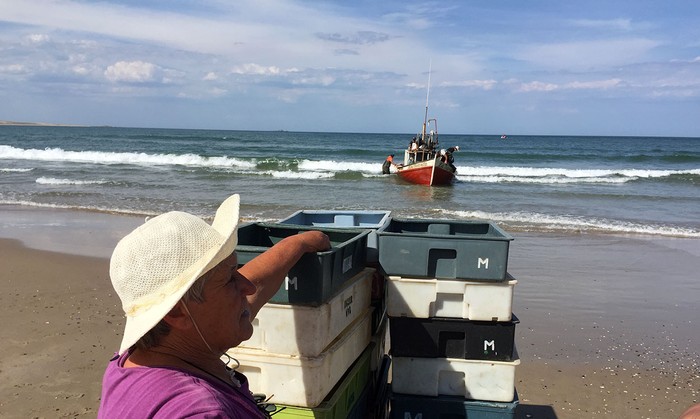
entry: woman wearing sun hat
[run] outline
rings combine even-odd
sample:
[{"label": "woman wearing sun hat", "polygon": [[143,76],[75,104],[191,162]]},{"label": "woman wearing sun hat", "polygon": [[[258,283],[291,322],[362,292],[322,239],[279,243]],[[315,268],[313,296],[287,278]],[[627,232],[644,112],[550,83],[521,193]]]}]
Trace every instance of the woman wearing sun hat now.
[{"label": "woman wearing sun hat", "polygon": [[110,277],[115,290],[121,299],[126,318],[124,334],[119,351],[109,363],[104,375],[99,418],[205,417],[248,418],[265,417],[264,409],[257,405],[249,390],[246,377],[229,369],[221,358],[227,350],[250,338],[253,331],[252,320],[260,309],[276,292],[288,271],[304,253],[325,250],[330,246],[328,237],[321,232],[311,231],[286,238],[237,270],[236,254],[239,196],[234,194],[221,204],[211,225],[196,216],[182,212],[169,212],[149,220],[122,239],[116,246],[110,261]]}]

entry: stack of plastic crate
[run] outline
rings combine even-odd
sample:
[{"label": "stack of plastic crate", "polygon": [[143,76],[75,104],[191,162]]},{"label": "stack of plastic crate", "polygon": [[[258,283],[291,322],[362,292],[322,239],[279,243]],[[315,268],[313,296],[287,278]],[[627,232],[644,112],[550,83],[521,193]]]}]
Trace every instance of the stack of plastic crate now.
[{"label": "stack of plastic crate", "polygon": [[239,226],[237,251],[240,266],[245,264],[285,237],[310,229],[321,230],[330,237],[332,248],[328,251],[305,254],[289,272],[282,287],[259,312],[253,322],[254,330],[252,337],[227,353],[240,363],[239,370],[249,378],[251,391],[266,394],[279,410],[274,416],[280,418],[362,418],[366,416],[370,391],[368,387],[375,345],[371,342],[372,320],[371,293],[375,270],[366,267],[366,251],[368,231],[347,229],[343,230],[268,223],[249,223]]},{"label": "stack of plastic crate", "polygon": [[[277,222],[281,224],[316,228],[351,229],[360,229],[368,231],[367,242],[366,265],[379,271],[377,231],[385,227],[390,219],[391,211],[383,210],[315,210],[306,209],[297,211]],[[386,314],[385,277],[377,272],[372,284],[373,329],[373,341],[377,342],[376,351],[381,358],[385,345],[378,335],[382,330],[386,333],[386,325],[384,321]],[[373,372],[379,372],[373,361]]]},{"label": "stack of plastic crate", "polygon": [[393,219],[378,233],[379,263],[387,278],[387,311],[389,318],[390,348],[392,363],[390,407],[392,418],[410,418],[436,419],[448,417],[493,418],[513,417],[518,401],[515,386],[515,367],[520,363],[515,346],[515,326],[519,321],[512,314],[513,289],[517,281],[507,273],[508,248],[512,237],[490,222],[478,222],[443,220]]}]

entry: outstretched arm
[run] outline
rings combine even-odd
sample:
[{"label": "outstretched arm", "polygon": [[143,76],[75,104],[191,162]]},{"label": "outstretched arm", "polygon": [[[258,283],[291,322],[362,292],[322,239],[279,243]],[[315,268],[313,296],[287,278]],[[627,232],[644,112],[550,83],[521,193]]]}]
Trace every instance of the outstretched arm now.
[{"label": "outstretched arm", "polygon": [[266,251],[242,266],[238,271],[256,285],[257,291],[248,297],[252,317],[256,316],[261,307],[277,292],[290,268],[299,260],[304,253],[328,250],[330,246],[330,241],[327,235],[319,231],[309,231],[292,236],[286,237]]}]

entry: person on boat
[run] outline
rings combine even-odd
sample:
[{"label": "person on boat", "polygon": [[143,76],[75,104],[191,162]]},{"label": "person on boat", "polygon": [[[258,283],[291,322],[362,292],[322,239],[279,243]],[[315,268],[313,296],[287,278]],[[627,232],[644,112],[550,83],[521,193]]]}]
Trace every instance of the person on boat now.
[{"label": "person on boat", "polygon": [[244,375],[229,368],[221,358],[231,348],[250,338],[253,332],[252,321],[260,309],[277,291],[289,270],[304,253],[326,250],[330,247],[328,236],[318,231],[310,231],[285,238],[265,252],[239,268],[235,248],[237,244],[237,227],[239,220],[239,195],[232,195],[221,204],[211,225],[198,217],[184,212],[173,211],[154,217],[123,238],[116,246],[110,260],[110,275],[113,287],[121,300],[126,317],[124,332],[119,350],[109,362],[103,378],[99,418],[156,417],[197,417],[266,418],[274,406],[257,401],[250,392],[248,381]]},{"label": "person on boat", "polygon": [[453,153],[460,150],[458,146],[455,146],[451,147],[447,148],[449,149],[443,150],[441,150],[445,153],[443,154],[445,159],[442,161],[447,164],[452,168],[453,172],[456,172],[456,167],[454,164],[454,158]]},{"label": "person on boat", "polygon": [[397,166],[393,161],[394,154],[390,154],[385,160],[382,166],[382,173],[385,174],[389,174],[390,172],[390,167],[392,166],[396,167]]}]

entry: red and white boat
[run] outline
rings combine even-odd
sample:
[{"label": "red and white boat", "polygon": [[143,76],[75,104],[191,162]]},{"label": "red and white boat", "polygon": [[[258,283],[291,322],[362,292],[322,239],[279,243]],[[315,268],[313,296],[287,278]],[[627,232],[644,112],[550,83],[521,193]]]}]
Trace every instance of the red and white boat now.
[{"label": "red and white boat", "polygon": [[[437,128],[437,123],[436,119],[432,119],[424,123],[423,133],[417,136],[417,147],[412,146],[404,152],[404,163],[397,166],[397,175],[402,179],[411,183],[429,186],[444,185],[450,185],[454,180],[456,171],[454,167],[451,163],[451,152],[438,149]],[[426,134],[426,124],[435,123],[435,129]]]},{"label": "red and white boat", "polygon": [[428,119],[428,104],[430,81],[430,72],[429,70],[428,85],[428,91],[426,98],[425,115],[421,133],[414,137],[408,149],[404,153],[404,160],[402,164],[397,165],[397,173],[400,178],[412,183],[429,186],[442,185],[449,185],[454,181],[456,169],[453,163],[452,153],[460,147],[454,147],[447,150],[439,150],[437,123],[435,118]]}]

